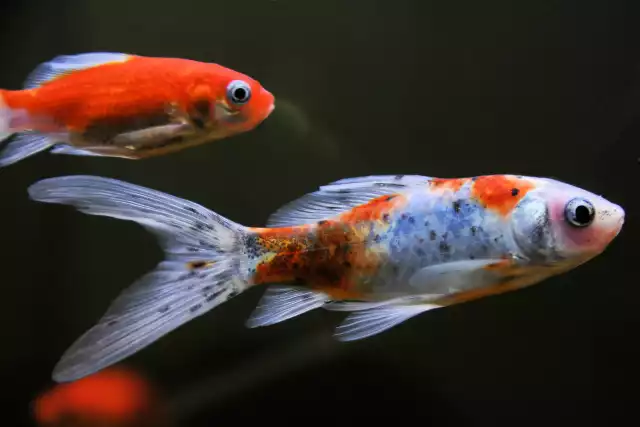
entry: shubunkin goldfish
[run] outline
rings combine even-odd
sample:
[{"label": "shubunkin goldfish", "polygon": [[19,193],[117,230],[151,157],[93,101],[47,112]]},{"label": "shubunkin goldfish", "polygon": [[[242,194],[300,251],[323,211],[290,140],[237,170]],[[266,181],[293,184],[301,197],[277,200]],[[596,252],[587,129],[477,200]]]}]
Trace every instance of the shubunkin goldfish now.
[{"label": "shubunkin goldfish", "polygon": [[177,58],[159,58],[117,53],[87,53],[76,55],[62,55],[40,65],[27,77],[23,90],[0,90],[0,139],[4,140],[17,133],[17,137],[0,152],[0,167],[9,165],[40,152],[51,148],[51,153],[86,156],[100,156],[138,159],[166,154],[251,130],[267,118],[274,109],[274,96],[251,77],[220,65]]},{"label": "shubunkin goldfish", "polygon": [[252,327],[274,324],[318,308],[351,312],[334,333],[340,341],[356,340],[377,334],[426,311],[529,286],[579,266],[604,251],[622,229],[625,213],[621,207],[588,191],[553,179],[512,175],[492,175],[469,178],[444,179],[411,175],[350,178],[336,181],[283,206],[270,217],[266,228],[244,227],[199,205],[164,193],[112,179],[87,176],[73,176],[45,179],[30,186],[29,193],[34,201],[73,205],[81,212],[138,222],[157,236],[166,256],[158,266],[121,294],[111,305],[104,316],[66,351],[52,373],[55,381],[74,380],[124,359],[178,327],[255,285],[270,285],[246,325]]}]

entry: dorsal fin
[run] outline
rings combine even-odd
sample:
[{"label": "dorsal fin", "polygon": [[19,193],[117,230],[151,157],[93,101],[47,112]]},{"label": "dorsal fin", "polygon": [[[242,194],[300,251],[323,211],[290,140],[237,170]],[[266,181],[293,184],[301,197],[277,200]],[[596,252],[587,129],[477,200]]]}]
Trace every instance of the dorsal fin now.
[{"label": "dorsal fin", "polygon": [[70,74],[76,71],[82,70],[109,63],[119,62],[123,62],[129,59],[131,55],[123,53],[99,52],[94,53],[88,53],[73,55],[60,55],[47,62],[39,64],[27,77],[23,85],[24,89],[33,89],[64,75]]},{"label": "dorsal fin", "polygon": [[423,185],[429,182],[430,177],[415,175],[378,175],[371,176],[342,179],[320,187],[317,191],[305,195],[281,207],[270,216],[267,222],[267,227],[283,227],[315,222],[332,217],[361,204],[366,203],[376,197],[401,192],[412,187]]}]

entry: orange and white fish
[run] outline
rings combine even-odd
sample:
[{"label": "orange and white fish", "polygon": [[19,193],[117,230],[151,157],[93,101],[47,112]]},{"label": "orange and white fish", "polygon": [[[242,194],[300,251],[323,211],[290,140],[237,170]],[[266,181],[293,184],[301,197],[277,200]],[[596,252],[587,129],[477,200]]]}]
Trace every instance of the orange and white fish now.
[{"label": "orange and white fish", "polygon": [[130,356],[176,328],[254,286],[271,285],[246,325],[253,327],[275,324],[317,308],[352,311],[336,332],[338,340],[355,340],[377,334],[426,311],[529,286],[577,267],[603,252],[623,228],[625,213],[623,208],[593,193],[553,179],[512,175],[492,175],[469,178],[444,179],[410,175],[343,178],[282,207],[269,220],[265,229],[240,225],[194,203],[157,191],[108,178],[73,176],[45,179],[30,186],[30,198],[43,202],[73,205],[82,212],[138,222],[159,237],[166,259],[114,301],[103,318],[68,349],[54,370],[54,379],[61,382],[79,378]]},{"label": "orange and white fish", "polygon": [[177,58],[156,58],[119,53],[100,52],[74,55],[62,55],[40,65],[29,75],[22,90],[0,90],[0,141],[18,134],[0,153],[0,168],[50,148],[53,154],[117,157],[131,159],[138,159],[166,154],[252,130],[269,116],[274,109],[274,96],[251,77],[217,64]]}]

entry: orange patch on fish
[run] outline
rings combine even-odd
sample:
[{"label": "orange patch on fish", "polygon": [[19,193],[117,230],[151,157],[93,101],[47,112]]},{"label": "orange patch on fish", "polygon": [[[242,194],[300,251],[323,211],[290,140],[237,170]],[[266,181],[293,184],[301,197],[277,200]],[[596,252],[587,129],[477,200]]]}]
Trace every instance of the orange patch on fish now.
[{"label": "orange patch on fish", "polygon": [[485,270],[502,270],[513,265],[513,262],[510,260],[505,258],[504,260],[495,263],[489,264],[484,267]]},{"label": "orange patch on fish", "polygon": [[389,214],[393,209],[402,206],[406,200],[406,198],[399,194],[390,194],[377,197],[366,203],[357,206],[346,212],[339,215],[339,221],[346,224],[352,224],[364,221],[377,221],[384,220],[385,214]]},{"label": "orange patch on fish", "polygon": [[450,190],[455,192],[460,190],[465,184],[469,182],[469,178],[434,178],[430,180],[430,186],[435,189]]},{"label": "orange patch on fish", "polygon": [[485,176],[477,177],[473,183],[471,190],[471,197],[477,200],[486,208],[495,211],[504,216],[508,215],[526,194],[536,186],[530,181],[507,175],[491,175]]},{"label": "orange patch on fish", "polygon": [[[257,245],[272,253],[262,255],[262,260],[258,263],[253,280],[254,284],[263,284],[283,282],[298,282],[311,288],[318,289],[338,299],[355,298],[357,291],[355,287],[358,277],[371,274],[379,265],[376,255],[367,253],[364,244],[365,234],[360,231],[361,227],[339,221],[325,220],[312,227],[290,227],[275,229],[265,229],[257,232]],[[366,214],[354,217],[361,221],[363,217],[368,217],[371,211]]]}]

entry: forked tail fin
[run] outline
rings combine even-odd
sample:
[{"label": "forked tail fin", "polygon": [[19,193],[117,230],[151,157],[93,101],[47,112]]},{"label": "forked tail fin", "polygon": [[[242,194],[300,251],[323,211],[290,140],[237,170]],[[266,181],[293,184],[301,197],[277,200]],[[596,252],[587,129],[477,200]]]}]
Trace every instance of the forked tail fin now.
[{"label": "forked tail fin", "polygon": [[29,189],[30,197],[35,201],[72,205],[84,213],[135,221],[157,236],[166,258],[152,271],[142,277],[118,296],[101,319],[66,351],[53,371],[53,379],[58,382],[76,380],[116,363],[139,351],[175,329],[244,291],[248,286],[245,277],[246,257],[243,253],[245,228],[197,204],[157,191],[112,179],[88,176],[69,176],[46,179],[35,183]]}]

